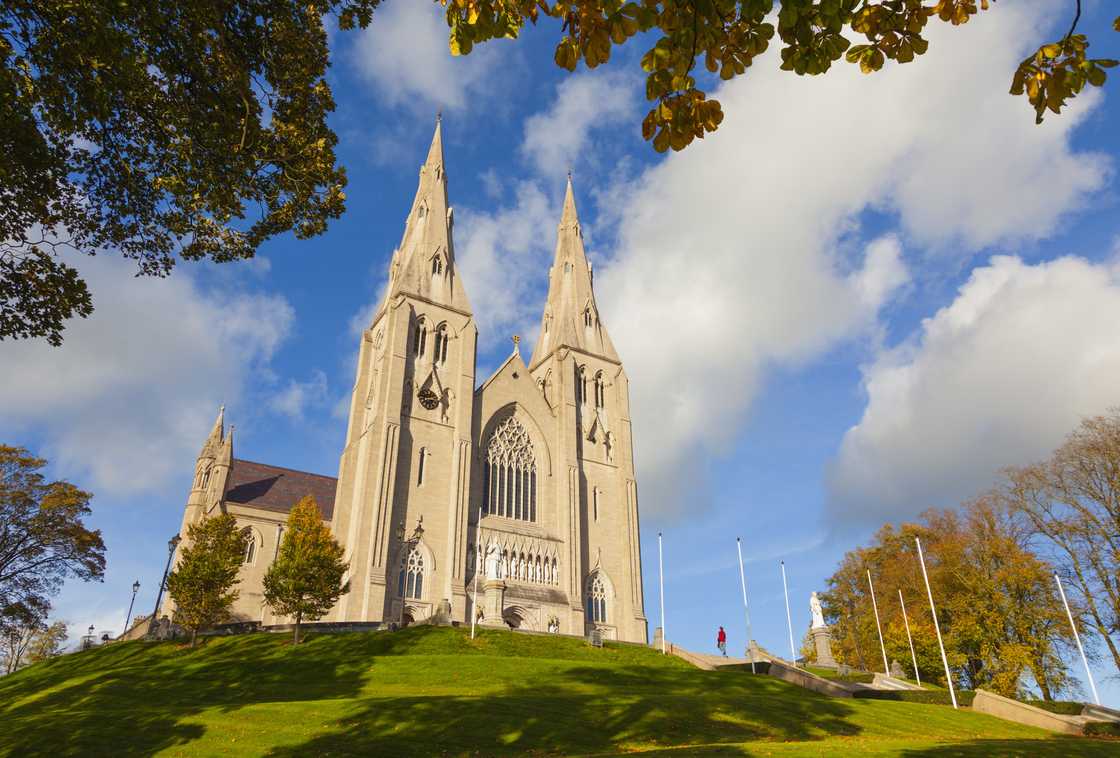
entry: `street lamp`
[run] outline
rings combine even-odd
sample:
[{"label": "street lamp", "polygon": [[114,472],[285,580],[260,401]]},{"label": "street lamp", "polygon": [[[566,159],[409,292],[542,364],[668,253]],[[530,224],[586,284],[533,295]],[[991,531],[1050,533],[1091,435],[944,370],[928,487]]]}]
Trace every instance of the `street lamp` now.
[{"label": "street lamp", "polygon": [[153,632],[156,619],[165,587],[170,565],[176,549],[181,540],[180,536],[177,534],[168,541],[168,558],[158,591],[154,610],[149,622],[148,635]]},{"label": "street lamp", "polygon": [[128,632],[128,626],[131,616],[136,595],[140,587],[139,581],[137,579],[132,586],[132,595],[124,627],[124,631],[122,632],[122,636]]}]

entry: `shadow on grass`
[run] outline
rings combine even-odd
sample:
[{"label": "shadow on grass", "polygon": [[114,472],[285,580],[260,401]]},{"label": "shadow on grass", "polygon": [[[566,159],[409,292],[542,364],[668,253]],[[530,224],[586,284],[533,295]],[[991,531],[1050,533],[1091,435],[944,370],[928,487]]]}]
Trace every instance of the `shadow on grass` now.
[{"label": "shadow on grass", "polygon": [[852,709],[841,701],[811,694],[789,698],[783,683],[670,667],[662,669],[635,666],[613,668],[579,667],[557,673],[548,681],[528,681],[506,687],[501,693],[476,696],[367,698],[331,731],[298,745],[274,749],[266,755],[272,758],[293,758],[311,755],[563,755],[679,745],[723,743],[730,750],[733,743],[772,739],[805,741],[860,732],[860,728],[844,720]]},{"label": "shadow on grass", "polygon": [[1120,740],[1086,739],[1064,736],[1056,736],[1048,740],[977,740],[933,747],[909,749],[900,752],[900,758],[1073,758],[1077,757],[1094,758],[1098,756],[1112,758],[1120,754]]},{"label": "shadow on grass", "polygon": [[182,722],[188,717],[215,706],[231,710],[253,703],[293,700],[354,697],[360,689],[369,661],[354,660],[346,640],[335,640],[339,645],[307,644],[294,648],[267,634],[209,641],[193,650],[170,643],[130,642],[57,658],[0,680],[0,755],[150,755],[162,749],[191,742],[203,736],[205,727]]}]

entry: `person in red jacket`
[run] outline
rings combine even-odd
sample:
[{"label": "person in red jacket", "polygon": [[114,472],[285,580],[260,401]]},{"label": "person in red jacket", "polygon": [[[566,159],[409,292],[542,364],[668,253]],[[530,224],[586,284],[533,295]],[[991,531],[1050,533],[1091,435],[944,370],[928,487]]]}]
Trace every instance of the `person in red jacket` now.
[{"label": "person in red jacket", "polygon": [[718,631],[717,640],[717,646],[722,653],[723,657],[727,657],[726,650],[726,633],[722,626],[720,626]]}]

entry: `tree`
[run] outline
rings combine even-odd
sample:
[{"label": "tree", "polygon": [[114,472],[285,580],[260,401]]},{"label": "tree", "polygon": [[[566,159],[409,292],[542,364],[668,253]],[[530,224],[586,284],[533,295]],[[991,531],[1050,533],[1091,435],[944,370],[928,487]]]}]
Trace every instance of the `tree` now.
[{"label": "tree", "polygon": [[[336,136],[326,123],[335,101],[325,74],[331,60],[322,16],[332,14],[343,31],[368,25],[381,0],[187,0],[172,3],[96,0],[5,0],[0,15],[0,339],[38,337],[60,345],[66,319],[90,315],[94,302],[80,273],[57,256],[66,249],[86,255],[112,250],[136,261],[140,275],[168,275],[177,259],[223,262],[250,258],[268,238],[291,231],[300,239],[318,235],[344,211],[346,174],[335,162]],[[923,29],[932,17],[959,26],[978,13],[976,0],[574,0],[550,4],[535,0],[438,0],[445,6],[451,53],[464,55],[485,39],[517,37],[525,23],[547,18],[561,23],[555,61],[570,72],[582,61],[591,69],[610,59],[611,49],[638,36],[655,40],[641,60],[650,107],[641,130],[657,151],[678,150],[719,127],[724,114],[694,70],[698,61],[724,81],[743,74],[778,34],[783,69],[802,75],[824,74],[841,57],[870,74],[890,60],[909,64],[928,49]],[[1011,92],[1028,97],[1039,120],[1089,85],[1101,86],[1115,60],[1087,58],[1088,38],[1076,32],[1081,0],[1076,0],[1076,16],[1068,34],[1023,61],[1014,74]]]},{"label": "tree", "polygon": [[343,212],[345,173],[335,162],[336,137],[325,121],[335,104],[325,76],[330,57],[322,15],[333,12],[343,30],[366,25],[380,0],[326,0],[314,4],[285,0],[188,0],[173,3],[95,0],[4,0],[0,16],[0,337],[44,337],[60,345],[65,319],[92,313],[91,295],[77,271],[56,256],[67,248],[86,254],[111,249],[137,261],[140,275],[167,275],[176,259],[226,261],[251,258],[260,243],[277,234],[293,230],[299,239],[316,235]]},{"label": "tree", "polygon": [[349,566],[343,559],[344,550],[332,536],[328,527],[324,524],[314,497],[309,495],[301,499],[289,513],[286,530],[276,559],[264,576],[264,593],[266,602],[277,614],[294,618],[293,644],[300,644],[300,624],[305,620],[315,620],[323,616],[349,588],[349,581],[342,582]]},{"label": "tree", "polygon": [[1001,493],[1007,504],[1027,519],[1039,541],[1039,548],[1056,564],[1069,589],[1070,599],[1082,621],[1107,648],[1116,667],[1120,671],[1120,513],[1120,408],[1106,415],[1085,419],[1045,463],[1009,470]]},{"label": "tree", "polygon": [[[550,5],[536,0],[439,0],[446,6],[452,54],[467,54],[479,42],[502,37],[516,37],[527,21],[535,24],[543,17],[560,21],[562,35],[555,52],[556,64],[573,72],[581,60],[591,69],[609,60],[612,46],[623,45],[640,33],[655,41],[640,61],[646,76],[646,96],[653,104],[642,123],[643,135],[658,151],[679,150],[718,128],[724,116],[718,101],[710,99],[695,75],[696,62],[702,60],[706,71],[726,81],[746,72],[756,57],[766,51],[776,31],[781,43],[781,68],[804,76],[826,73],[842,57],[868,74],[880,70],[888,59],[900,64],[912,62],[929,48],[922,31],[932,18],[958,26],[989,6],[989,0],[950,0],[646,0],[567,0]],[[1075,0],[1075,19],[1063,39],[1044,45],[1019,65],[1012,78],[1011,94],[1026,95],[1040,124],[1046,109],[1056,113],[1087,84],[1100,87],[1117,60],[1087,58],[1088,39],[1075,31],[1081,14],[1081,0]],[[777,5],[777,26],[770,23]],[[1119,17],[1113,25],[1120,32]]]},{"label": "tree", "polygon": [[174,621],[191,631],[191,647],[195,647],[198,630],[224,621],[229,617],[232,604],[238,597],[238,591],[232,587],[238,582],[238,573],[246,551],[246,535],[238,529],[235,517],[228,513],[222,513],[202,520],[189,527],[187,544],[174,571],[167,578],[168,593],[175,604]]},{"label": "tree", "polygon": [[73,577],[86,581],[101,580],[105,564],[105,549],[100,530],[88,530],[82,520],[92,512],[89,506],[91,495],[64,481],[47,482],[41,472],[47,461],[35,457],[23,448],[0,445],[0,620],[13,617],[26,620],[33,617],[45,618],[50,606],[49,600],[61,587],[66,578]]},{"label": "tree", "polygon": [[1052,567],[1031,552],[1029,529],[1003,505],[997,494],[990,493],[965,503],[959,510],[927,511],[921,523],[882,527],[871,546],[846,553],[822,600],[827,618],[832,622],[838,660],[851,664],[861,659],[880,669],[881,655],[866,575],[869,569],[874,579],[887,656],[912,669],[910,652],[897,595],[899,589],[907,600],[908,617],[922,681],[944,684],[944,674],[913,538],[921,538],[953,680],[971,688],[984,687],[1011,697],[1019,695],[1027,678],[1034,682],[1045,700],[1069,687],[1068,671],[1061,657],[1071,643],[1068,625],[1062,625],[1063,610],[1050,574]]}]

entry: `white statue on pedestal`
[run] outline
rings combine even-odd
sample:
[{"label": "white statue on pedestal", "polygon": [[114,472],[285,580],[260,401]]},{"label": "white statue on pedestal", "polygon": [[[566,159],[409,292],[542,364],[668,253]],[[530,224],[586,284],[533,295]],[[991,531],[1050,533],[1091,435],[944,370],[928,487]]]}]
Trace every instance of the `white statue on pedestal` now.
[{"label": "white statue on pedestal", "polygon": [[812,616],[812,628],[825,628],[826,626],[823,617],[822,607],[816,592],[811,593],[810,608]]},{"label": "white statue on pedestal", "polygon": [[499,546],[492,541],[488,546],[485,558],[485,577],[488,579],[500,579],[500,567],[501,559]]}]

